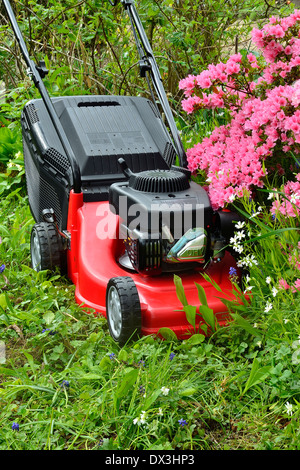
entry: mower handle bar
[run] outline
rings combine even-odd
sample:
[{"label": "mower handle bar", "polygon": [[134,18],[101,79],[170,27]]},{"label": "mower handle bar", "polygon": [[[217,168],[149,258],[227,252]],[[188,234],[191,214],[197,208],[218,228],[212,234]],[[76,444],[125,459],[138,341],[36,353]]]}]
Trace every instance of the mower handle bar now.
[{"label": "mower handle bar", "polygon": [[143,76],[148,72],[150,76],[167,121],[173,138],[173,142],[179,159],[180,165],[185,168],[187,167],[187,159],[171,109],[166,94],[164,87],[163,87],[161,75],[150,44],[136,9],[134,0],[109,0],[109,1],[112,6],[116,6],[121,1],[121,2],[129,17],[133,31],[134,37],[140,58],[140,63],[143,68],[144,72]]},{"label": "mower handle bar", "polygon": [[72,181],[69,181],[70,186],[73,186],[73,190],[76,194],[81,192],[81,177],[80,170],[71,146],[59,119],[50,97],[44,84],[42,78],[47,73],[43,67],[43,63],[41,61],[38,67],[31,59],[14,14],[10,4],[8,0],[2,0],[10,21],[13,30],[23,56],[28,68],[27,73],[32,79],[36,87],[39,91],[54,126],[62,145],[70,164],[72,171]]},{"label": "mower handle bar", "polygon": [[[135,7],[134,0],[109,0],[111,5],[115,6],[121,1],[130,19],[140,59],[140,63],[144,64],[145,73],[149,72],[157,94],[168,122],[180,163],[181,167],[187,167],[187,163],[186,156],[173,115],[171,111],[165,91],[162,83],[162,79],[151,47]],[[71,166],[73,179],[70,183],[75,193],[81,193],[81,178],[80,169],[77,162],[72,148],[66,135],[47,90],[42,79],[47,73],[43,67],[43,62],[37,66],[30,58],[29,53],[23,38],[11,6],[9,0],[3,0],[3,2],[20,49],[28,68],[28,72],[40,94],[65,152]]]}]

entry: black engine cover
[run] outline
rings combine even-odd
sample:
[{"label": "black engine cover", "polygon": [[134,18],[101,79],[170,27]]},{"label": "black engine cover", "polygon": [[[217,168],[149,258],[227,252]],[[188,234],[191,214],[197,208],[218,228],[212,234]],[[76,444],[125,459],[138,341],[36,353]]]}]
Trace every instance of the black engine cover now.
[{"label": "black engine cover", "polygon": [[[126,182],[116,183],[111,185],[109,193],[109,201],[115,213],[120,216],[123,222],[130,232],[134,230],[147,234],[149,239],[157,238],[157,234],[162,234],[162,226],[167,226],[175,240],[180,238],[192,227],[200,227],[208,231],[211,226],[213,213],[208,196],[205,190],[197,184],[193,182],[186,183],[181,176],[187,177],[180,172],[170,170],[156,173],[163,173],[162,178],[169,174],[170,179],[174,181],[164,182],[165,188],[165,192],[156,192],[149,189],[150,187],[154,189],[163,187],[162,181],[158,182],[150,181],[148,187],[144,187],[143,191],[136,189],[136,179],[131,178]],[[177,189],[174,179],[178,182],[179,191],[167,192],[173,185],[173,189]],[[140,173],[140,179],[146,177],[145,173],[153,175],[154,171]]]}]

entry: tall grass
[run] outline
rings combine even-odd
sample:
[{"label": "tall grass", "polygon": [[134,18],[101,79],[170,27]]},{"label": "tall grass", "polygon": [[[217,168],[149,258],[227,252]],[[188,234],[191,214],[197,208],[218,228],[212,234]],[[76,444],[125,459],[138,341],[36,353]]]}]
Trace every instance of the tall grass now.
[{"label": "tall grass", "polygon": [[[0,374],[0,449],[19,450],[80,450],[152,450],[299,449],[300,333],[299,314],[300,310],[299,293],[279,289],[274,298],[272,289],[279,278],[284,276],[290,283],[296,274],[287,260],[285,249],[296,243],[298,234],[296,230],[274,231],[293,227],[289,221],[273,221],[265,207],[259,209],[244,202],[243,209],[249,215],[243,255],[253,256],[257,263],[249,266],[244,288],[250,296],[249,306],[232,306],[232,322],[225,328],[218,328],[210,337],[194,336],[184,341],[164,340],[149,336],[121,348],[112,341],[104,319],[85,312],[74,302],[74,286],[57,273],[35,272],[30,268],[29,251],[29,232],[33,222],[24,191],[19,184],[14,192],[8,177],[2,174],[3,180],[9,189],[0,200],[0,263],[3,271],[0,275],[0,343],[2,347]],[[268,302],[273,306],[266,310]]]}]

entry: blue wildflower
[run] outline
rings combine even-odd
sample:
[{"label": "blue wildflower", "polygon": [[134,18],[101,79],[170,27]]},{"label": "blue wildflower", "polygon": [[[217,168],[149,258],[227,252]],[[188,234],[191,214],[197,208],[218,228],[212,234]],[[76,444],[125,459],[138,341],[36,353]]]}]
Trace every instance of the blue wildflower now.
[{"label": "blue wildflower", "polygon": [[65,380],[62,380],[64,381],[60,384],[62,388],[68,388],[70,386],[69,381]]},{"label": "blue wildflower", "polygon": [[112,354],[109,354],[110,359],[113,360],[115,358],[115,354],[114,353],[110,353]]},{"label": "blue wildflower", "polygon": [[16,430],[19,431],[19,424],[15,422],[13,422],[12,426],[12,430]]},{"label": "blue wildflower", "polygon": [[3,263],[0,267],[0,273],[3,273],[4,269],[5,269],[5,265]]},{"label": "blue wildflower", "polygon": [[56,331],[52,331],[48,328],[44,329],[43,328],[42,333],[43,333],[47,331],[49,331],[49,333],[47,334],[51,335],[55,335],[56,333]]},{"label": "blue wildflower", "polygon": [[180,425],[180,426],[184,427],[187,423],[187,421],[181,418],[182,419],[178,420],[178,422]]},{"label": "blue wildflower", "polygon": [[229,278],[231,281],[232,282],[236,282],[238,281],[238,277],[236,268],[232,267],[230,267],[229,272]]},{"label": "blue wildflower", "polygon": [[230,267],[229,272],[229,276],[235,276],[237,275],[237,271],[234,267]]}]

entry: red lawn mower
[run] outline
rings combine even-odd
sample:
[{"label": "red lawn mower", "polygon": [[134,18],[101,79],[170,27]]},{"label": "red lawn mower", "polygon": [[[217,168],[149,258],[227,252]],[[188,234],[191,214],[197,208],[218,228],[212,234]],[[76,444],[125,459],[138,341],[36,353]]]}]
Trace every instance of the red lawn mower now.
[{"label": "red lawn mower", "polygon": [[[193,333],[176,293],[174,273],[181,278],[189,305],[200,305],[195,281],[204,287],[209,307],[215,312],[219,324],[224,325],[228,320],[228,313],[218,291],[201,274],[206,273],[221,287],[224,299],[233,299],[232,286],[229,276],[229,268],[235,265],[235,260],[225,249],[234,230],[233,222],[241,218],[230,211],[213,211],[205,190],[191,179],[183,146],[165,93],[157,64],[134,4],[134,0],[120,0],[130,19],[140,59],[140,74],[147,79],[153,99],[129,96],[67,96],[50,98],[42,80],[48,72],[43,61],[36,65],[30,58],[9,1],[3,0],[11,24],[28,68],[28,73],[41,94],[41,99],[33,99],[25,105],[21,117],[27,190],[30,206],[35,222],[31,234],[31,252],[32,266],[36,271],[61,269],[76,286],[75,299],[80,305],[106,317],[111,337],[121,345],[142,335],[157,334],[162,326],[172,329],[180,340]],[[113,7],[120,2],[109,0]]]}]

